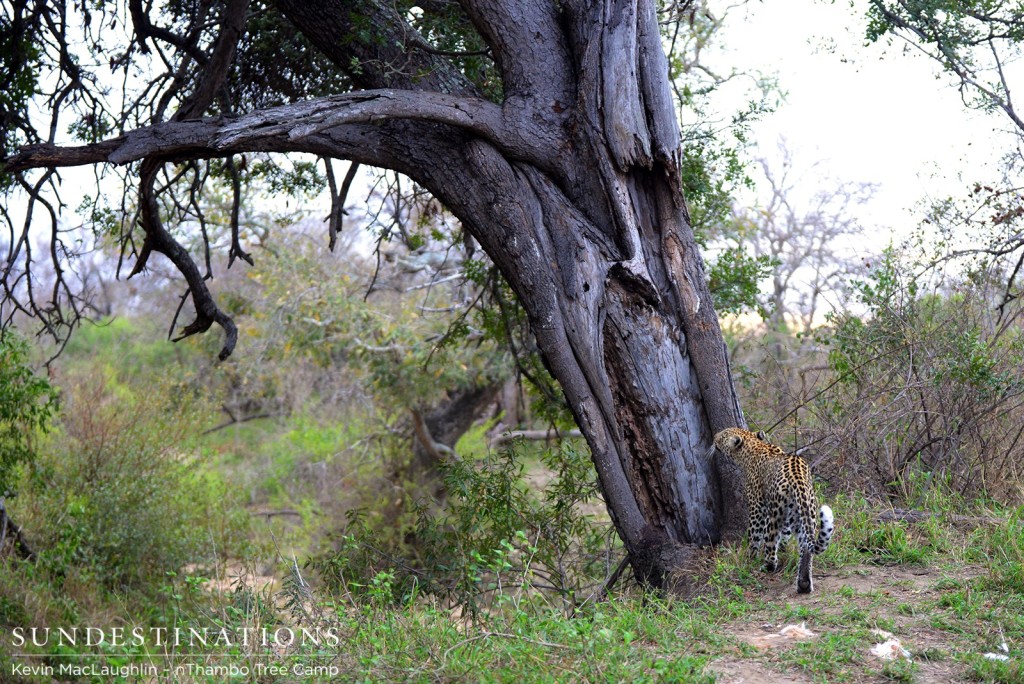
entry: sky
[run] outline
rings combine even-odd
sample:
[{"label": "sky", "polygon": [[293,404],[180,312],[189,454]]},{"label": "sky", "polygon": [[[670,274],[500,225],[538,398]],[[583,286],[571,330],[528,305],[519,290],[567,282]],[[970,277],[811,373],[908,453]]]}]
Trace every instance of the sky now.
[{"label": "sky", "polygon": [[[879,245],[890,232],[904,235],[918,225],[921,201],[947,196],[977,182],[995,178],[998,159],[1012,138],[1001,118],[966,109],[950,79],[928,58],[895,40],[891,45],[866,44],[864,2],[812,0],[754,1],[729,11],[717,58],[742,70],[775,74],[787,97],[778,110],[754,125],[753,136],[759,156],[776,157],[779,139],[785,139],[809,189],[826,175],[845,181],[877,183],[879,187],[873,200],[863,209],[862,222],[879,236]],[[728,3],[713,3],[720,13]]]}]

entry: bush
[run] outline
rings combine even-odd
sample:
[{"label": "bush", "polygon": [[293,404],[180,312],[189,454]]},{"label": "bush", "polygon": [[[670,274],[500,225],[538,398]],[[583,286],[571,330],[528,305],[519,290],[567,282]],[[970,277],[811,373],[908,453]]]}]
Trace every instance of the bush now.
[{"label": "bush", "polygon": [[57,407],[56,392],[45,378],[36,376],[28,363],[28,344],[12,331],[0,336],[0,497],[5,496],[11,489],[14,477],[20,464],[30,461],[34,454],[33,440],[37,432],[45,428]]},{"label": "bush", "polygon": [[116,384],[110,377],[94,372],[73,379],[65,388],[66,407],[59,428],[33,466],[22,507],[28,512],[24,525],[39,546],[41,564],[57,576],[76,575],[99,580],[109,588],[151,588],[167,574],[188,564],[205,562],[229,551],[245,522],[244,515],[231,517],[222,504],[231,497],[213,476],[202,472],[192,455],[192,441],[207,420],[207,410],[199,400],[185,393],[180,383],[157,381],[138,389]]},{"label": "bush", "polygon": [[603,512],[594,517],[588,504],[597,498],[594,472],[588,450],[567,442],[542,453],[543,476],[552,475],[545,486],[523,473],[522,446],[516,445],[502,454],[493,454],[478,461],[462,460],[446,463],[442,472],[449,497],[447,508],[440,513],[420,506],[417,525],[409,531],[406,548],[381,548],[381,537],[356,514],[334,550],[312,561],[315,568],[334,590],[378,596],[380,588],[366,578],[388,578],[389,594],[396,600],[413,598],[419,591],[439,596],[474,612],[499,607],[504,601],[537,599],[557,604],[568,614],[598,593],[619,554],[613,552],[611,526]]},{"label": "bush", "polygon": [[926,292],[891,249],[863,281],[852,283],[860,309],[836,314],[812,338],[795,339],[754,384],[761,404],[749,411],[760,428],[785,417],[779,436],[795,435],[794,448],[811,446],[808,456],[818,464],[816,471],[841,488],[884,496],[918,506],[984,496],[1014,502],[1022,496],[1019,458],[1024,418],[1024,336],[1017,318],[1021,309],[1003,308],[983,281],[972,275]]}]

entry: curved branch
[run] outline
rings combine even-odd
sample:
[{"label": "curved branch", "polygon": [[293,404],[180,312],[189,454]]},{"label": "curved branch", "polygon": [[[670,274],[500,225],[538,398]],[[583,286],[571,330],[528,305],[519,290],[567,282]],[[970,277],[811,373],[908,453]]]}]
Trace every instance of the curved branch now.
[{"label": "curved branch", "polygon": [[[209,255],[209,242],[202,216],[199,212],[203,243],[206,249],[206,276],[202,275],[191,255],[163,226],[157,199],[158,194],[170,190],[170,185],[158,191],[155,181],[157,174],[163,166],[165,156],[158,150],[151,155],[147,155],[141,164],[139,187],[140,207],[139,222],[145,233],[143,245],[129,278],[141,271],[154,251],[164,254],[185,278],[195,309],[195,318],[174,341],[206,331],[216,322],[225,331],[225,343],[218,356],[222,361],[232,353],[238,338],[237,328],[233,320],[218,307],[205,281],[212,276]],[[224,5],[220,34],[211,53],[210,60],[197,87],[185,100],[172,119],[172,123],[200,116],[212,103],[227,78],[238,44],[244,30],[248,0],[229,0]],[[251,263],[251,259],[240,246],[238,240],[238,224],[240,193],[240,179],[229,156],[227,166],[232,183],[233,199],[231,218],[232,244],[229,253],[229,268],[237,255]]]},{"label": "curved branch", "polygon": [[424,449],[430,457],[436,463],[442,463],[448,461],[457,461],[461,460],[456,452],[450,447],[442,443],[435,441],[420,411],[414,409],[411,412],[413,420],[414,433]]},{"label": "curved branch", "polygon": [[191,294],[196,314],[194,321],[183,329],[175,341],[206,331],[216,322],[225,332],[225,342],[217,358],[223,361],[231,354],[237,342],[238,334],[237,327],[233,320],[218,307],[198,267],[190,254],[164,227],[160,219],[154,186],[154,180],[163,163],[156,158],[151,156],[143,162],[140,174],[140,221],[146,235],[142,250],[129,278],[141,271],[154,251],[165,255],[185,278]]},{"label": "curved branch", "polygon": [[[166,159],[180,159],[224,156],[243,151],[310,151],[304,139],[349,125],[403,119],[453,126],[485,139],[513,158],[543,162],[550,156],[553,132],[532,130],[531,124],[516,117],[506,117],[502,107],[482,99],[459,97],[441,93],[379,90],[333,96],[257,111],[235,118],[222,117],[188,121],[169,121],[137,129],[120,136],[89,145],[64,147],[46,143],[23,147],[19,153],[4,161],[3,171],[12,172],[35,168],[85,165],[104,162],[123,164],[153,155]],[[450,136],[451,129],[438,129],[437,134]]]},{"label": "curved branch", "polygon": [[331,209],[328,220],[328,235],[329,239],[328,248],[333,252],[336,246],[337,238],[343,227],[343,216],[347,214],[345,207],[345,203],[360,164],[354,161],[350,164],[342,183],[340,190],[338,190],[332,163],[330,159],[324,159],[331,198]]},{"label": "curved branch", "polygon": [[383,89],[338,95],[251,113],[224,125],[216,141],[218,145],[229,147],[267,136],[285,135],[293,141],[349,123],[368,123],[397,118],[448,124],[479,135],[506,151],[524,153],[531,144],[525,137],[511,132],[501,107],[484,99],[455,96],[443,93]]},{"label": "curved branch", "polygon": [[225,166],[231,182],[232,190],[232,197],[230,217],[231,244],[229,250],[228,269],[233,265],[235,258],[240,258],[251,266],[255,265],[251,255],[242,248],[240,237],[240,218],[242,195],[242,183],[240,173],[232,157],[228,157]]}]

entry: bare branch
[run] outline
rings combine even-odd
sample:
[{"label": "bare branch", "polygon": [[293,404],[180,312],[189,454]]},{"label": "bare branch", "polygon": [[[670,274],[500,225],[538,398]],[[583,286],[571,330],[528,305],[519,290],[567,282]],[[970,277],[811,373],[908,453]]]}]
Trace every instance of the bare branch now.
[{"label": "bare branch", "polygon": [[237,418],[229,413],[230,419],[211,428],[204,430],[200,435],[205,435],[234,426],[251,421],[272,418],[280,417],[281,414],[263,412]]},{"label": "bare branch", "polygon": [[515,430],[503,432],[497,435],[490,440],[488,445],[490,449],[495,449],[500,446],[518,439],[532,441],[549,441],[555,439],[562,439],[581,438],[582,434],[578,429],[566,430],[561,431],[550,429],[548,430]]},{"label": "bare branch", "polygon": [[251,255],[242,248],[240,241],[240,210],[242,190],[239,171],[232,157],[227,157],[226,166],[231,180],[232,190],[232,201],[230,219],[231,243],[229,254],[228,269],[232,265],[236,257],[245,261],[251,266],[255,265]]},{"label": "bare branch", "polygon": [[152,252],[159,252],[167,257],[184,277],[188,285],[196,313],[196,319],[183,329],[175,341],[206,331],[216,322],[225,331],[225,342],[218,356],[222,360],[226,359],[234,349],[238,335],[237,327],[231,318],[218,307],[195,263],[188,251],[172,237],[162,224],[153,186],[154,177],[163,164],[155,159],[146,159],[140,171],[140,203],[141,211],[140,222],[146,234],[142,251],[130,277],[143,269]]},{"label": "bare branch", "polygon": [[351,162],[343,180],[340,190],[336,187],[335,177],[331,160],[327,159],[325,163],[331,196],[331,210],[328,223],[329,247],[330,251],[334,251],[336,245],[337,237],[341,231],[343,218],[346,213],[345,204],[347,197],[360,165],[355,162]]}]

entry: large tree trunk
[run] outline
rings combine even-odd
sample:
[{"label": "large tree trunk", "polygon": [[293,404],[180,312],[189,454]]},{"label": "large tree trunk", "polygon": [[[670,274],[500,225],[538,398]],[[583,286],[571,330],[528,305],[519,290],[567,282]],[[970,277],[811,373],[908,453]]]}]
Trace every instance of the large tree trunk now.
[{"label": "large tree trunk", "polygon": [[[246,114],[231,120],[171,121],[84,148],[61,150],[42,145],[16,157],[9,168],[229,155],[246,151],[301,151],[397,169],[424,185],[449,207],[502,271],[528,313],[543,359],[561,386],[590,449],[609,509],[638,578],[658,587],[688,559],[686,550],[739,534],[745,522],[745,506],[735,470],[716,470],[720,461],[704,458],[716,430],[744,424],[730,377],[725,348],[681,191],[680,141],[653,0],[519,0],[461,0],[462,8],[489,46],[502,76],[503,103],[488,102],[450,62],[436,54],[385,0],[277,0],[279,9],[309,40],[342,68],[359,64],[351,79],[365,90]],[[219,322],[232,337],[200,282],[192,291],[207,320]],[[154,234],[154,250],[170,250],[166,235]]]},{"label": "large tree trunk", "polygon": [[[606,4],[571,3],[566,34],[547,39],[555,47],[526,68],[521,62],[506,81],[522,89],[506,88],[506,108],[570,131],[566,144],[553,149],[545,167],[512,158],[481,139],[465,139],[458,164],[436,165],[418,178],[459,215],[514,288],[527,312],[549,370],[560,383],[591,450],[609,509],[639,578],[659,586],[686,554],[679,551],[688,545],[707,545],[740,532],[744,522],[743,500],[733,472],[717,474],[713,460],[703,458],[717,429],[744,424],[730,377],[725,349],[681,192],[679,137],[652,3],[617,2]],[[553,8],[537,6],[520,26],[524,35],[519,37],[501,8],[477,8],[473,17],[506,66],[518,57],[517,49],[539,27],[559,27]]]}]

